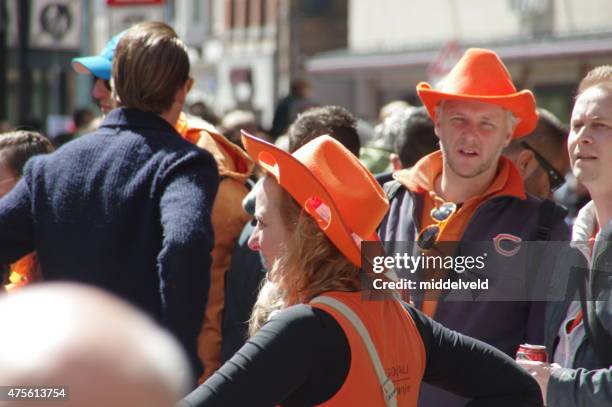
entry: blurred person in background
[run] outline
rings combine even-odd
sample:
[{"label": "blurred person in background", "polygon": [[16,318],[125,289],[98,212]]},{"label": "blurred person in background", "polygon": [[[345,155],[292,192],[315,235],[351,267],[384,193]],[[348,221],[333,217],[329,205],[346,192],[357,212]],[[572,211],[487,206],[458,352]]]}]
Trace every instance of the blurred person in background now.
[{"label": "blurred person in background", "polygon": [[310,82],[304,78],[296,78],[291,81],[289,94],[279,102],[274,112],[273,121],[272,126],[269,133],[273,140],[285,134],[292,122],[297,118],[298,114],[308,109],[317,105],[312,99],[312,86]]},{"label": "blurred person in background", "polygon": [[361,290],[362,262],[361,241],[376,239],[376,228],[387,210],[388,202],[381,187],[356,156],[328,135],[316,137],[291,154],[245,133],[243,142],[250,156],[268,172],[256,193],[256,227],[249,241],[250,249],[260,251],[270,272],[261,290],[250,321],[250,337],[246,344],[208,380],[184,399],[181,405],[202,407],[223,406],[321,405],[334,406],[416,406],[421,381],[427,380],[472,399],[468,406],[542,406],[536,382],[506,355],[486,344],[444,328],[412,307],[392,298],[376,301],[363,300]]},{"label": "blurred person in background", "polygon": [[78,137],[91,131],[95,130],[99,124],[95,122],[95,117],[93,113],[88,109],[77,109],[73,114],[74,133],[74,137]]},{"label": "blurred person in background", "polygon": [[377,175],[377,180],[382,184],[391,180],[393,172],[412,167],[421,158],[437,150],[438,146],[438,139],[435,134],[434,125],[427,113],[424,107],[409,107],[390,114],[385,121],[376,127],[377,133],[377,139],[384,140],[384,144],[392,145],[394,152],[389,154],[389,159],[392,170]]},{"label": "blurred person in background", "polygon": [[574,224],[578,213],[591,199],[587,188],[574,176],[572,172],[569,172],[565,174],[566,183],[553,193],[553,199],[557,202],[568,208],[568,214],[565,221],[571,226]]},{"label": "blurred person in background", "polygon": [[379,111],[379,123],[384,122],[386,118],[396,113],[403,112],[408,108],[412,107],[408,102],[401,100],[395,100],[390,102],[389,102],[381,107]]},{"label": "blurred person in background", "polygon": [[20,407],[49,404],[76,407],[171,407],[188,392],[191,382],[189,365],[178,343],[149,318],[125,302],[101,290],[83,285],[63,283],[44,283],[22,289],[10,295],[0,297],[0,325],[6,328],[0,336],[0,382],[2,386],[65,390],[67,398],[0,402],[3,406]]},{"label": "blurred person in background", "polygon": [[539,116],[538,124],[533,132],[520,139],[513,140],[503,153],[507,157],[514,163],[524,181],[526,191],[539,198],[551,198],[553,193],[565,183],[565,175],[569,170],[569,162],[566,143],[568,131],[567,127],[556,117],[546,109],[538,108]]},{"label": "blurred person in background", "polygon": [[219,183],[217,166],[211,154],[182,139],[174,127],[180,115],[186,95],[192,84],[189,59],[185,47],[172,28],[160,22],[144,22],[136,25],[126,31],[117,45],[112,65],[115,88],[121,106],[109,112],[98,130],[67,144],[52,154],[33,158],[25,168],[23,177],[11,192],[0,201],[0,263],[12,262],[33,250],[37,251],[45,281],[66,280],[82,282],[103,288],[129,301],[152,316],[177,337],[187,353],[195,373],[199,376],[202,370],[197,351],[197,337],[201,329],[210,281],[211,252],[214,238],[210,215]]},{"label": "blurred person in background", "polygon": [[359,137],[356,126],[357,122],[356,118],[346,109],[340,106],[328,105],[329,106],[313,107],[299,114],[297,118],[291,125],[288,132],[289,140],[289,151],[293,152],[316,137],[323,135],[328,135],[337,140],[350,151],[353,155],[357,156],[361,147]]},{"label": "blurred person in background", "polygon": [[[0,198],[9,193],[15,186],[23,174],[24,166],[29,159],[37,155],[51,153],[54,149],[50,141],[44,136],[37,132],[21,130],[0,134]],[[3,282],[4,288],[8,291],[37,280],[41,278],[38,260],[34,251],[13,263],[5,267]]]},{"label": "blurred person in background", "polygon": [[397,118],[397,114],[405,111],[409,111],[414,107],[404,101],[400,100],[396,100],[388,103],[381,107],[379,114],[379,123],[373,128],[373,133],[363,145],[360,152],[360,158],[374,174],[386,173],[400,169],[395,167],[395,163],[391,163],[391,156],[394,151],[394,142],[397,131],[397,120],[390,119],[392,116]]},{"label": "blurred person in background", "polygon": [[224,115],[221,121],[220,128],[221,132],[231,141],[235,144],[243,148],[240,136],[240,130],[243,129],[251,134],[255,134],[265,140],[271,140],[267,135],[263,133],[255,115],[252,111],[242,110],[232,110]]},{"label": "blurred person in background", "polygon": [[[198,117],[191,116],[181,112],[173,126],[182,138],[212,154],[216,162],[220,180],[217,194],[212,207],[211,220],[215,238],[210,272],[211,278],[208,296],[208,303],[198,338],[198,354],[204,366],[201,381],[212,374],[220,364],[222,318],[224,307],[224,296],[225,274],[229,267],[232,251],[242,228],[250,220],[250,216],[242,209],[241,202],[248,192],[247,182],[255,165],[241,148],[228,140],[214,125]],[[100,56],[75,58],[72,65],[80,72],[84,71],[103,78],[110,77],[110,68],[118,41],[123,37],[124,32],[112,38]],[[99,90],[92,95],[104,106],[115,106],[116,102],[111,96]],[[124,77],[118,76],[113,79],[114,86],[123,86]],[[245,124],[240,122],[235,125]]]},{"label": "blurred person in background", "polygon": [[218,126],[222,123],[219,118],[207,103],[201,100],[197,100],[196,102],[190,103],[188,109],[188,113],[193,116],[197,117],[209,123],[214,126]]}]

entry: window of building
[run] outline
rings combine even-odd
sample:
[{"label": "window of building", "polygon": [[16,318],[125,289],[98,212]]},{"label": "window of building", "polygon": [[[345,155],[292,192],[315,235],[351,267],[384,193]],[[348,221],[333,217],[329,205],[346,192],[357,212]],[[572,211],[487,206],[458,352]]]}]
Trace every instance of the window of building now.
[{"label": "window of building", "polygon": [[191,13],[192,23],[195,24],[200,24],[202,20],[202,0],[192,0],[192,6]]}]

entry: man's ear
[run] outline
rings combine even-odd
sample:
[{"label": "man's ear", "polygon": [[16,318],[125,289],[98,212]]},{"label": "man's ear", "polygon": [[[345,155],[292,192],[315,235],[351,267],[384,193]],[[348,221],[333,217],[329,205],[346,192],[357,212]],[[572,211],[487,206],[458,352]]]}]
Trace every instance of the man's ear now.
[{"label": "man's ear", "polygon": [[538,168],[538,163],[532,151],[524,149],[522,149],[515,160],[515,165],[524,181],[526,179]]},{"label": "man's ear", "polygon": [[439,121],[439,119],[437,115],[436,118],[434,122],[434,132],[437,138],[440,139]]},{"label": "man's ear", "polygon": [[188,94],[192,87],[194,82],[192,78],[190,76],[188,79],[182,87],[180,87],[176,94],[175,99],[175,103],[179,103],[182,107],[184,104],[186,99],[186,95]]}]

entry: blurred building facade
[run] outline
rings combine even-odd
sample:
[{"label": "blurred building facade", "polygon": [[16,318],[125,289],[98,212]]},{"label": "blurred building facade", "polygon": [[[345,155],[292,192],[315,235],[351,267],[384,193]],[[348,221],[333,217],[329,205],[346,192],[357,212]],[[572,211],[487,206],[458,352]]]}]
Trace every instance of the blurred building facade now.
[{"label": "blurred building facade", "polygon": [[369,0],[349,0],[349,46],[345,49],[316,55],[307,61],[307,70],[315,85],[315,95],[321,102],[342,104],[364,119],[375,120],[380,106],[391,100],[402,99],[418,103],[415,87],[419,81],[436,81],[468,47],[483,47],[495,50],[506,63],[518,88],[529,88],[535,91],[538,104],[551,110],[567,121],[577,83],[590,68],[602,64],[612,64],[612,25],[608,17],[612,11],[612,1],[601,0],[378,0],[374,8]]},{"label": "blurred building facade", "polygon": [[71,59],[78,55],[83,45],[83,27],[89,24],[89,2],[69,0],[0,0],[0,98],[0,120],[8,120],[13,123],[28,124],[35,127],[44,126],[44,119],[50,115],[60,115],[70,113],[75,106],[73,96],[75,89],[74,77],[71,72],[70,63]]},{"label": "blurred building facade", "polygon": [[[612,11],[612,1],[601,0],[377,0],[374,7],[370,0],[0,0],[8,15],[0,15],[0,84],[1,88],[0,119],[7,118],[15,124],[23,118],[37,118],[43,123],[49,115],[68,115],[76,108],[94,106],[90,98],[91,78],[75,74],[69,66],[73,56],[99,53],[111,36],[136,22],[148,19],[162,20],[172,24],[188,46],[195,86],[188,101],[204,101],[220,115],[235,108],[254,110],[265,127],[270,126],[276,102],[287,94],[291,79],[304,75],[313,82],[316,101],[324,104],[331,103],[343,105],[362,118],[375,121],[380,107],[389,100],[402,99],[418,103],[414,88],[422,80],[437,81],[467,47],[478,46],[494,49],[504,59],[518,87],[533,88],[539,103],[567,120],[577,81],[593,66],[612,62],[612,25],[607,17]],[[18,13],[23,4],[28,4],[29,23],[26,46],[22,48]],[[21,80],[21,71],[26,72],[25,81]]]},{"label": "blurred building facade", "polygon": [[[0,66],[6,67],[6,85],[2,95],[7,118],[15,124],[25,117],[35,117],[44,124],[49,115],[68,115],[77,108],[87,107],[95,108],[90,96],[92,81],[88,76],[75,74],[70,67],[70,61],[74,56],[98,54],[111,37],[133,24],[145,20],[162,20],[172,25],[188,46],[195,86],[189,97],[189,102],[204,101],[220,114],[236,108],[254,110],[265,127],[271,124],[274,108],[277,101],[288,93],[290,80],[303,74],[306,59],[322,51],[347,48],[348,44],[348,0],[50,0],[0,0],[8,9],[8,26],[0,14],[0,41],[5,27],[8,28],[8,51],[2,53]],[[17,10],[22,3],[28,5],[30,32],[40,19],[41,4],[56,4],[69,9],[72,41],[37,47],[32,40],[33,33],[24,48],[27,58],[26,75],[21,74]],[[21,114],[18,101],[21,94],[29,112]]]},{"label": "blurred building facade", "polygon": [[266,128],[271,124],[274,107],[277,101],[288,93],[290,80],[304,73],[304,63],[307,58],[319,52],[348,47],[348,0],[211,0],[211,32],[204,42],[203,60],[210,66],[214,66],[214,85],[207,90],[214,90],[214,108],[221,113],[237,108],[253,110]]}]

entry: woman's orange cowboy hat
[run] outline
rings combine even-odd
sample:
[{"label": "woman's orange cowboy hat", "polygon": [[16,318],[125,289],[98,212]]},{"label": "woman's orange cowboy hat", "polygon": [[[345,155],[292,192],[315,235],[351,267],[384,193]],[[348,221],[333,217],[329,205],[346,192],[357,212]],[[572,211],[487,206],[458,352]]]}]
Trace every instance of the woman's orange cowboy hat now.
[{"label": "woman's orange cowboy hat", "polygon": [[534,95],[528,89],[517,92],[510,75],[504,64],[495,52],[485,49],[472,48],[467,51],[445,78],[442,83],[440,89],[435,90],[426,82],[419,83],[416,88],[418,95],[426,107],[433,121],[436,116],[435,108],[442,100],[475,100],[500,106],[510,111],[519,121],[512,137],[517,138],[528,134],[534,130],[538,120]]},{"label": "woman's orange cowboy hat", "polygon": [[303,209],[313,217],[329,239],[353,264],[361,267],[361,241],[379,241],[376,230],[387,211],[389,204],[384,192],[373,176],[356,157],[336,140],[328,135],[317,137],[297,150],[292,155],[271,144],[242,131],[242,141],[249,155],[289,193]]}]

